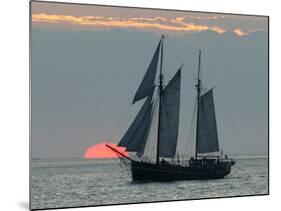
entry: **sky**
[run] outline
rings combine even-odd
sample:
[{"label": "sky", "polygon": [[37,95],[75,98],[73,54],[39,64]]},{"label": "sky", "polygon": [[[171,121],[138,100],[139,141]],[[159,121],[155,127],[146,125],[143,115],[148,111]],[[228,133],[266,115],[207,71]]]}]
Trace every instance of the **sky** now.
[{"label": "sky", "polygon": [[32,16],[31,35],[31,112],[32,158],[82,158],[85,151],[91,146],[108,140],[114,143],[118,142],[141,106],[142,102],[131,105],[134,94],[144,74],[161,35],[165,34],[164,45],[164,83],[168,82],[181,64],[185,64],[182,71],[181,116],[181,125],[179,131],[179,146],[191,152],[193,148],[190,133],[194,106],[196,74],[198,62],[198,49],[202,49],[202,80],[205,89],[215,87],[214,94],[220,145],[226,153],[252,153],[267,154],[268,128],[268,17],[208,13],[143,9],[40,2],[32,2],[31,9]]}]

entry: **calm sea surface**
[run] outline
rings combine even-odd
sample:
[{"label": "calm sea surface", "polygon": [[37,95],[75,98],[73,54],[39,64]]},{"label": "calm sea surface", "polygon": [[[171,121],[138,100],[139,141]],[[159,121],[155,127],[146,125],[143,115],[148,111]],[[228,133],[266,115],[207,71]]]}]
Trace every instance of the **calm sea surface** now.
[{"label": "calm sea surface", "polygon": [[225,179],[198,181],[187,181],[143,183],[138,183],[132,182],[130,172],[128,169],[121,166],[118,160],[72,160],[68,161],[58,160],[54,161],[40,160],[32,160],[32,200],[31,205],[32,209],[98,205],[125,203],[158,201],[203,198],[246,195],[261,194],[268,194],[268,173],[267,158],[237,158],[231,172]]}]

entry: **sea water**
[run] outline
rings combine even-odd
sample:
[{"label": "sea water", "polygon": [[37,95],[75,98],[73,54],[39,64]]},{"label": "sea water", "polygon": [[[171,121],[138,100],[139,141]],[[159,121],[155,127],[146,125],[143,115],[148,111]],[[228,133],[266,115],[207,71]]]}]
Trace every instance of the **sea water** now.
[{"label": "sea water", "polygon": [[247,158],[237,158],[230,174],[223,179],[209,180],[162,182],[152,182],[146,183],[132,182],[130,170],[121,165],[119,161],[114,159],[92,160],[70,159],[72,160],[32,160],[31,189],[31,209],[51,208],[101,205],[130,203],[149,202],[190,199],[251,195],[259,195],[268,193],[268,159],[265,157],[249,157]]}]

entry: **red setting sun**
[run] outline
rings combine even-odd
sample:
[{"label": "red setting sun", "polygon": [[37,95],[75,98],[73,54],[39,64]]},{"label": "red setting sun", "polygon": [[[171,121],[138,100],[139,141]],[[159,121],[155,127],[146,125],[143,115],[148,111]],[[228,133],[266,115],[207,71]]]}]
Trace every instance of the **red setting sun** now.
[{"label": "red setting sun", "polygon": [[113,143],[108,143],[104,142],[102,143],[96,144],[88,148],[85,152],[83,156],[86,159],[103,158],[116,158],[118,157],[116,153],[115,153],[110,149],[105,145],[107,144],[124,154],[126,156],[128,156],[128,152],[124,151],[127,150],[123,147],[120,147]]}]

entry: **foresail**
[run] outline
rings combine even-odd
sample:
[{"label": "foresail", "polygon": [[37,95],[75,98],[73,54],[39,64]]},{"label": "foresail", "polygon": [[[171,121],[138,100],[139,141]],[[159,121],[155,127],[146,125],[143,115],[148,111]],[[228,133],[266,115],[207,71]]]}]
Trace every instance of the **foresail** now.
[{"label": "foresail", "polygon": [[151,116],[152,104],[150,104],[149,107],[142,120],[134,134],[130,143],[128,144],[127,151],[134,152],[139,152],[138,155],[141,155],[147,140],[147,136],[149,131],[151,119]]},{"label": "foresail", "polygon": [[136,93],[133,100],[133,104],[137,101],[138,101],[146,97],[151,94],[152,90],[153,91],[156,73],[158,64],[160,47],[161,43],[161,40],[160,40],[157,47],[153,57],[150,64],[142,81],[140,84]]},{"label": "foresail", "polygon": [[126,150],[129,151],[133,152],[138,151],[140,147],[141,147],[143,143],[144,145],[146,144],[142,142],[146,142],[146,137],[148,132],[151,119],[152,102],[152,95],[150,95],[146,100],[136,117],[131,125],[119,143],[118,146],[126,147]]},{"label": "foresail", "polygon": [[160,115],[161,115],[159,139],[159,157],[174,157],[176,150],[178,135],[179,120],[180,102],[180,98],[181,76],[181,69],[179,69],[175,76],[172,79],[166,87],[163,92],[161,102],[161,110]]},{"label": "foresail", "polygon": [[198,153],[204,153],[217,152],[219,151],[219,147],[217,130],[216,119],[214,103],[213,96],[213,90],[210,90],[200,97],[199,102],[199,107],[198,132],[198,144],[197,149]]}]

